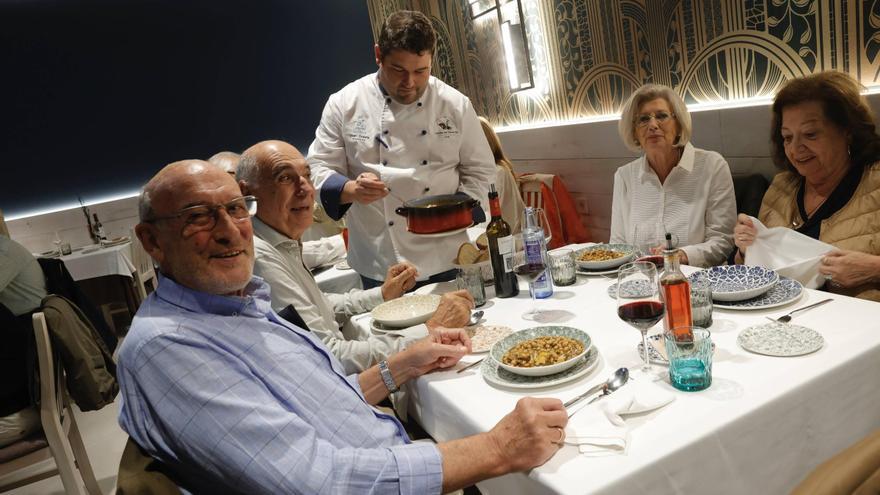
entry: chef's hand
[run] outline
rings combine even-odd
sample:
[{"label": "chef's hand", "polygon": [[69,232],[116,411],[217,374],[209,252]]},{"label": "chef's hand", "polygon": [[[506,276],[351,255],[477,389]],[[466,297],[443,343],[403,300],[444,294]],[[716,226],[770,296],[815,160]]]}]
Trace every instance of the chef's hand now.
[{"label": "chef's hand", "polygon": [[825,254],[822,258],[819,272],[824,275],[832,287],[839,287],[848,288],[875,281],[880,279],[880,257],[857,251],[843,250],[836,250]]},{"label": "chef's hand", "polygon": [[407,291],[411,289],[415,286],[418,272],[415,266],[407,262],[403,262],[391,266],[388,270],[381,290],[384,300],[386,301],[400,297]]},{"label": "chef's hand", "polygon": [[748,247],[752,245],[757,235],[757,229],[749,216],[740,212],[737,218],[737,223],[734,229],[734,241],[738,251],[736,257],[736,261],[741,264],[744,260],[743,257]]},{"label": "chef's hand", "polygon": [[429,330],[441,327],[454,328],[462,327],[466,325],[470,318],[470,313],[474,306],[474,302],[472,296],[464,289],[448,293],[443,295],[437,309],[434,314],[426,323]]},{"label": "chef's hand", "polygon": [[373,173],[366,172],[361,174],[354,180],[350,180],[344,185],[341,197],[341,203],[346,204],[356,202],[363,204],[368,204],[383,198],[388,194],[388,190],[385,184]]}]

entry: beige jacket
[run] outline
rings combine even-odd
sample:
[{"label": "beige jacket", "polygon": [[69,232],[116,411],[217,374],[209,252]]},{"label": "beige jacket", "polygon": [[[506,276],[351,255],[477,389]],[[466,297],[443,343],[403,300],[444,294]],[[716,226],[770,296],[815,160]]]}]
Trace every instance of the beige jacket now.
[{"label": "beige jacket", "polygon": [[[874,255],[880,255],[880,161],[866,168],[861,180],[852,197],[846,205],[821,223],[820,240],[841,249],[863,252]],[[776,175],[763,199],[758,219],[768,227],[801,225],[805,221],[801,217],[796,202],[797,191],[803,178],[793,172],[785,171]],[[880,301],[880,283],[876,282],[848,289],[825,287],[830,291],[870,300]]]}]

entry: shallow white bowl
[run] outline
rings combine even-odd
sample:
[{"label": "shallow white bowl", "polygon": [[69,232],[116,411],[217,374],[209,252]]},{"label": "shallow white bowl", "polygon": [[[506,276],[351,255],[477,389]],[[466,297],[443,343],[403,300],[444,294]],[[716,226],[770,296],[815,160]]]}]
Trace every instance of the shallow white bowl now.
[{"label": "shallow white bowl", "polygon": [[374,320],[387,327],[403,328],[419,324],[428,320],[436,310],[442,296],[434,294],[427,295],[419,294],[413,294],[385,302],[374,308],[371,313]]}]

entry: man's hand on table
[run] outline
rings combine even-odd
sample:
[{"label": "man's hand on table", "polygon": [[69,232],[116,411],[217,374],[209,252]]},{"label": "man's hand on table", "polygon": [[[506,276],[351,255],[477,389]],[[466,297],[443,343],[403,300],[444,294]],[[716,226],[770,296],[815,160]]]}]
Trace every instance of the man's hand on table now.
[{"label": "man's hand on table", "polygon": [[448,293],[443,295],[436,311],[426,323],[429,331],[433,333],[435,328],[442,327],[452,328],[465,326],[468,322],[470,318],[470,313],[474,306],[473,298],[467,291],[463,289]]},{"label": "man's hand on table", "polygon": [[437,327],[428,336],[412,343],[404,350],[389,358],[389,367],[396,376],[399,372],[404,380],[416,378],[426,373],[439,369],[446,369],[454,366],[465,355],[471,352],[471,343],[467,334],[462,328],[449,328]]},{"label": "man's hand on table", "polygon": [[407,262],[403,262],[391,266],[387,272],[386,277],[381,289],[383,299],[386,301],[400,297],[407,291],[415,286],[418,272],[415,266]]},{"label": "man's hand on table", "polygon": [[383,198],[388,194],[388,190],[385,184],[373,173],[366,172],[361,174],[354,180],[349,180],[343,187],[341,195],[341,203],[346,204],[356,202],[363,204],[368,204]]}]

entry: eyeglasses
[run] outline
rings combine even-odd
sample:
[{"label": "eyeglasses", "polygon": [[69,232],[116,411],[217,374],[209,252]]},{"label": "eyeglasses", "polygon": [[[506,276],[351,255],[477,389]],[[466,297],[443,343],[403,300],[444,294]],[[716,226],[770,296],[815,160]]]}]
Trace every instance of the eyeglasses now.
[{"label": "eyeglasses", "polygon": [[216,224],[219,210],[223,208],[234,222],[240,222],[254,215],[257,209],[257,199],[253,196],[242,196],[222,205],[198,205],[182,209],[176,213],[171,215],[149,219],[145,222],[153,223],[158,221],[183,218],[187,233],[193,233],[213,229]]},{"label": "eyeglasses", "polygon": [[654,113],[641,114],[636,117],[636,125],[639,127],[644,127],[648,125],[652,119],[656,120],[659,126],[668,121],[670,118],[674,117],[674,113],[668,113],[664,111]]}]

